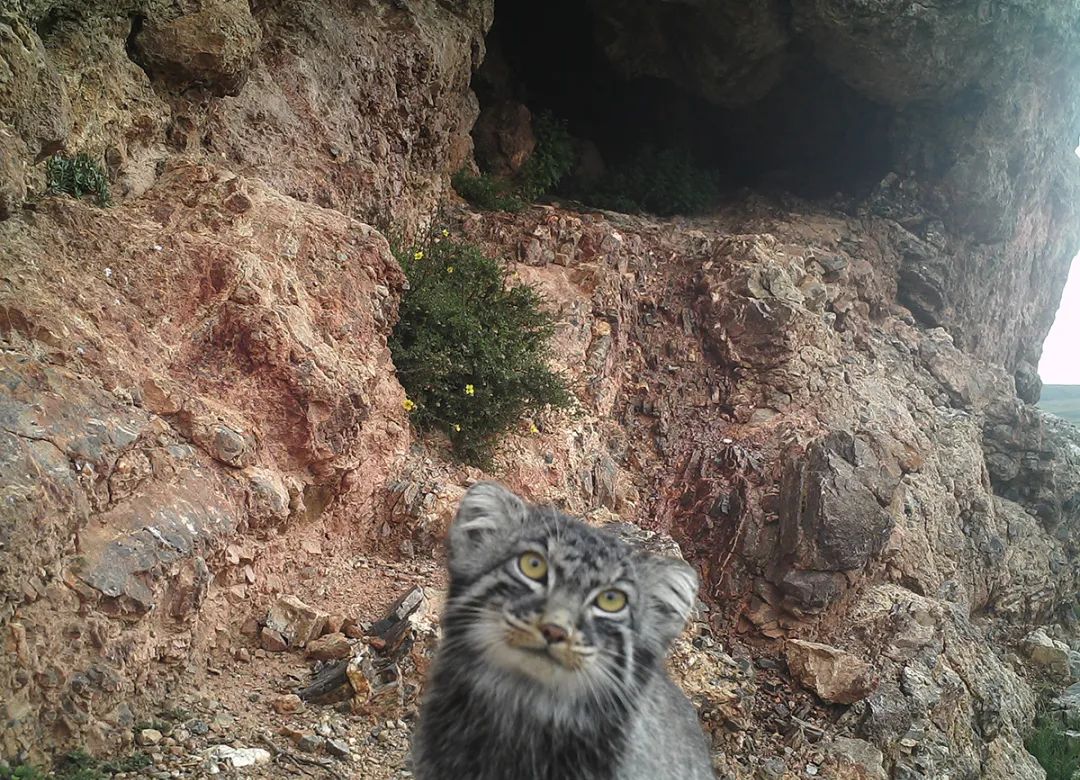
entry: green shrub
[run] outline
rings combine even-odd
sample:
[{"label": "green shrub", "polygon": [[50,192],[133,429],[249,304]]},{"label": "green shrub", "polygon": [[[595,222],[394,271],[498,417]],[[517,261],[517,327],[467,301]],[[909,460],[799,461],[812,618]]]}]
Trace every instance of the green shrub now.
[{"label": "green shrub", "polygon": [[534,126],[536,147],[514,181],[486,173],[475,175],[464,169],[453,175],[451,182],[455,191],[475,207],[483,210],[517,212],[522,210],[526,204],[553,190],[572,169],[575,161],[573,140],[564,123],[546,112],[537,116]]},{"label": "green shrub", "polygon": [[44,780],[48,777],[57,780],[106,780],[115,772],[120,770],[109,765],[102,764],[82,750],[75,750],[55,758],[51,772],[47,773],[28,764],[6,769],[0,768],[0,780]]},{"label": "green shrub", "polygon": [[488,463],[498,438],[527,415],[537,414],[548,408],[566,408],[572,399],[564,380],[548,367],[549,343],[555,326],[551,315],[543,309],[541,297],[528,285],[508,285],[505,268],[474,246],[453,240],[442,230],[442,235],[418,248],[395,252],[407,275],[409,287],[402,300],[390,346],[400,382],[407,392],[406,408],[418,430],[440,430],[448,436],[456,457],[479,466]]},{"label": "green shrub", "polygon": [[534,124],[534,133],[536,140],[536,148],[525,164],[522,170],[520,191],[523,198],[527,200],[534,200],[554,190],[558,185],[571,171],[575,163],[576,154],[572,138],[564,122],[545,112],[538,115]]},{"label": "green shrub", "polygon": [[476,208],[487,211],[500,211],[517,212],[522,210],[525,204],[515,191],[513,185],[497,177],[487,174],[475,175],[464,169],[452,176],[451,183],[455,191]]},{"label": "green shrub", "polygon": [[640,150],[627,162],[613,166],[594,191],[577,195],[583,201],[600,207],[623,211],[642,211],[662,216],[700,213],[716,203],[720,192],[717,172],[697,165],[690,154],[683,150],[667,149],[659,151],[647,147]]},{"label": "green shrub", "polygon": [[51,775],[58,780],[105,780],[109,776],[98,761],[81,750],[76,750],[60,757],[55,761]]},{"label": "green shrub", "polygon": [[0,780],[44,780],[45,776],[42,772],[29,765],[25,764],[9,768],[0,767]]},{"label": "green shrub", "polygon": [[1080,742],[1065,735],[1063,727],[1052,718],[1044,716],[1037,721],[1033,734],[1025,741],[1025,747],[1036,759],[1046,772],[1048,780],[1070,780],[1080,767]]},{"label": "green shrub", "polygon": [[101,166],[85,153],[79,153],[73,157],[57,154],[48,159],[46,166],[47,185],[50,192],[65,193],[77,198],[90,194],[95,195],[99,206],[107,206],[111,203],[108,179]]}]

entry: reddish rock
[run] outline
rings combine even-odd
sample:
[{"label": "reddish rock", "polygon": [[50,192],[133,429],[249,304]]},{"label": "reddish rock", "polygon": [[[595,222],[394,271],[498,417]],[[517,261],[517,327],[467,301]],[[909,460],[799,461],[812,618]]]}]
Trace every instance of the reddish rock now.
[{"label": "reddish rock", "polygon": [[339,614],[331,614],[328,618],[323,630],[323,635],[338,633],[342,633],[346,618],[344,616]]},{"label": "reddish rock", "polygon": [[262,627],[259,637],[261,646],[264,650],[277,653],[286,651],[288,648],[288,644],[282,635],[277,631],[268,627]]},{"label": "reddish rock", "polygon": [[349,639],[362,639],[365,635],[365,633],[360,625],[353,618],[348,618],[343,622],[342,631]]},{"label": "reddish rock", "polygon": [[275,712],[282,715],[296,713],[302,709],[304,705],[300,698],[295,694],[280,695],[271,701],[270,705]]},{"label": "reddish rock", "polygon": [[307,657],[316,660],[337,660],[349,657],[352,652],[352,647],[345,635],[340,633],[332,633],[324,636],[309,643],[307,649]]}]

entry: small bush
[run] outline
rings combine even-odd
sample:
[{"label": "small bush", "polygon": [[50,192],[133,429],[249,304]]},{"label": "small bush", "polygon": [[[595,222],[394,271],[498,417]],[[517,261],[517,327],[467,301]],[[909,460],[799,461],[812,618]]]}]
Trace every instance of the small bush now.
[{"label": "small bush", "polygon": [[622,211],[642,211],[662,216],[700,213],[716,203],[720,190],[717,172],[698,166],[687,151],[668,149],[657,151],[651,148],[643,148],[627,162],[613,166],[594,191],[580,194],[580,200],[597,206]]},{"label": "small bush", "polygon": [[46,164],[47,185],[50,192],[68,194],[77,198],[90,194],[95,195],[98,205],[103,207],[111,204],[108,179],[101,166],[85,153],[80,153],[72,157],[59,154],[50,157]]},{"label": "small bush", "polygon": [[454,190],[473,206],[484,211],[500,211],[517,212],[523,210],[525,202],[518,196],[510,183],[488,174],[475,175],[464,169],[453,175],[451,182]]},{"label": "small bush", "polygon": [[50,776],[59,780],[105,780],[109,776],[98,761],[82,750],[76,750],[60,757],[55,762]]},{"label": "small bush", "polygon": [[406,408],[418,430],[440,430],[448,436],[457,458],[478,465],[488,464],[498,438],[527,415],[537,414],[547,408],[566,408],[572,400],[564,380],[548,367],[549,343],[555,325],[537,293],[526,285],[508,286],[504,267],[475,246],[451,240],[444,230],[440,237],[421,246],[395,252],[407,275],[409,287],[401,303],[398,322],[389,343],[400,381],[407,393]]},{"label": "small bush", "polygon": [[[108,764],[104,765],[82,750],[75,750],[55,758],[51,772],[47,773],[28,764],[21,765],[7,769],[0,768],[0,780],[44,780],[48,778],[55,780],[105,780],[118,771],[128,771]],[[149,760],[146,756],[146,763],[140,763],[138,769],[148,764]]]},{"label": "small bush", "polygon": [[451,182],[455,191],[475,207],[483,210],[517,212],[522,210],[526,204],[553,190],[572,169],[575,161],[573,140],[564,123],[546,112],[537,116],[534,128],[537,146],[514,181],[485,173],[478,176],[464,169],[453,176]]},{"label": "small bush", "polygon": [[534,134],[536,138],[536,148],[524,165],[521,176],[521,196],[528,200],[534,200],[555,189],[558,185],[572,170],[575,162],[576,154],[572,137],[563,122],[548,113],[543,113],[537,116],[534,126]]},{"label": "small bush", "polygon": [[42,772],[29,765],[20,765],[15,767],[7,768],[0,767],[0,780],[44,780],[45,776]]},{"label": "small bush", "polygon": [[1051,718],[1043,717],[1036,722],[1034,733],[1025,741],[1025,747],[1036,759],[1046,772],[1048,780],[1071,780],[1080,767],[1080,742],[1065,735],[1063,727]]}]

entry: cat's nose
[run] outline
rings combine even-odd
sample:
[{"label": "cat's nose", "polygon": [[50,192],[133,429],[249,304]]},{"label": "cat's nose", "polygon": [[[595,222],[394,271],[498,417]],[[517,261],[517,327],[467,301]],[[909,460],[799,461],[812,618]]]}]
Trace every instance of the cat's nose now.
[{"label": "cat's nose", "polygon": [[568,637],[569,633],[567,629],[555,623],[545,623],[539,626],[539,630],[548,644],[554,644],[565,641]]}]

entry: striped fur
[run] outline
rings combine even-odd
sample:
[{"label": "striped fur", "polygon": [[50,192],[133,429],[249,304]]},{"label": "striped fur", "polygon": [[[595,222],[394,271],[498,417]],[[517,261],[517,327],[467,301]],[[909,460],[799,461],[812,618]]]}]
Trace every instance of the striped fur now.
[{"label": "striped fur", "polygon": [[[686,563],[639,552],[616,538],[548,508],[532,506],[494,483],[480,483],[467,491],[448,535],[450,587],[442,625],[443,637],[428,683],[413,747],[413,770],[419,780],[703,780],[713,777],[705,740],[691,704],[666,675],[663,665],[669,646],[685,625],[697,592],[697,575]],[[526,554],[540,553],[548,568],[542,579],[528,577],[519,561]],[[627,597],[626,607],[608,613],[597,605],[598,595],[613,588]],[[546,639],[540,626],[565,625],[569,635]]]}]

